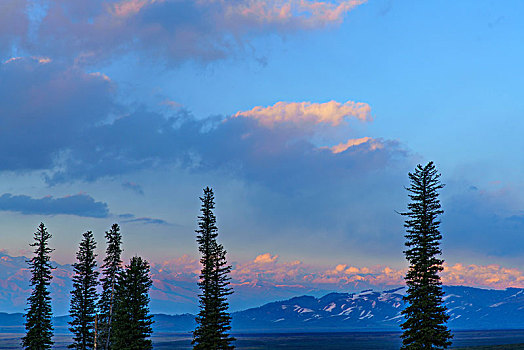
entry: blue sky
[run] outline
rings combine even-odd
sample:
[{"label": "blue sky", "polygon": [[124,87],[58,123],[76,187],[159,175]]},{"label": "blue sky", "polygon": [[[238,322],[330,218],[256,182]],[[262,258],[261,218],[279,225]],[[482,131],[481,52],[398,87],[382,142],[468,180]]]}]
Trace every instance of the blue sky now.
[{"label": "blue sky", "polygon": [[286,262],[297,260],[313,265],[332,267],[339,265],[404,267],[402,218],[396,212],[407,208],[407,172],[431,159],[436,163],[447,186],[442,192],[444,258],[451,264],[498,265],[520,271],[509,284],[522,286],[524,214],[524,138],[522,85],[524,50],[523,2],[517,1],[313,1],[241,0],[233,4],[222,0],[136,0],[125,2],[98,0],[76,4],[63,0],[8,0],[0,5],[0,161],[0,218],[3,248],[11,255],[27,254],[32,233],[40,221],[44,221],[53,235],[54,259],[70,264],[83,231],[93,230],[102,247],[103,233],[115,221],[122,225],[127,256],[139,254],[156,263],[183,255],[197,255],[194,232],[202,187],[211,186],[216,190],[219,233],[232,261],[243,263],[268,254]]}]

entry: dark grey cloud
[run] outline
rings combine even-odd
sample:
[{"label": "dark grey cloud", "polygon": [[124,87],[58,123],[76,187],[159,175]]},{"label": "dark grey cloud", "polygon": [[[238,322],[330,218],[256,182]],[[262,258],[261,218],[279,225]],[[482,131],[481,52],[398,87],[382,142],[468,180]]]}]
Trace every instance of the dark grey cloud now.
[{"label": "dark grey cloud", "polygon": [[[401,182],[397,175],[405,173],[409,155],[398,142],[381,140],[382,148],[373,148],[371,144],[364,143],[337,154],[312,142],[312,132],[294,124],[270,128],[262,126],[254,119],[217,116],[198,119],[183,109],[166,116],[142,108],[112,119],[112,113],[124,110],[114,102],[115,92],[111,82],[102,76],[85,74],[74,70],[63,69],[59,64],[41,63],[34,59],[20,59],[3,65],[4,74],[13,85],[17,84],[16,75],[20,78],[19,86],[12,86],[16,93],[11,97],[21,108],[10,107],[6,96],[0,122],[13,124],[0,142],[0,156],[4,170],[43,170],[49,185],[82,181],[96,181],[103,178],[128,178],[133,173],[145,170],[177,169],[191,173],[241,181],[261,188],[252,204],[259,211],[259,217],[275,217],[274,221],[263,223],[267,229],[284,228],[297,225],[326,228],[336,222],[340,232],[353,231],[354,223],[339,218],[349,206],[373,205],[372,199],[382,198],[393,181],[401,188]],[[141,188],[125,181],[122,186],[140,193]],[[21,98],[32,93],[42,98]],[[34,93],[30,88],[34,80]]]},{"label": "dark grey cloud", "polygon": [[455,251],[473,251],[494,256],[504,256],[517,257],[522,255],[522,248],[518,243],[522,238],[524,230],[524,217],[521,213],[515,212],[515,201],[510,191],[492,191],[480,190],[474,186],[470,187],[456,188],[443,201],[445,211],[442,225],[449,248]]},{"label": "dark grey cloud", "polygon": [[162,219],[147,217],[137,217],[133,214],[127,213],[118,215],[118,219],[122,219],[121,222],[124,223],[133,223],[144,224],[165,225],[173,225]]},{"label": "dark grey cloud", "polygon": [[155,218],[145,217],[134,217],[136,218],[122,220],[122,223],[132,223],[145,224],[164,225],[169,225],[169,223],[164,220]]},{"label": "dark grey cloud", "polygon": [[66,67],[43,58],[14,58],[0,64],[0,170],[25,170],[48,169],[57,164],[62,152],[66,152],[68,147],[79,139],[83,130],[106,119],[116,107],[113,101],[112,84],[102,75],[84,73],[74,68]]},{"label": "dark grey cloud", "polygon": [[216,170],[282,190],[287,190],[317,182],[319,186],[338,180],[351,181],[371,172],[393,165],[396,161],[407,157],[406,151],[395,141],[382,141],[383,148],[375,148],[366,143],[349,148],[344,152],[335,154],[330,149],[317,146],[311,140],[311,135],[298,128],[262,128],[257,121],[246,118],[233,118],[225,120],[220,116],[197,120],[184,110],[168,118],[156,113],[139,110],[111,123],[94,126],[88,130],[73,144],[68,147],[68,156],[63,158],[60,169],[49,174],[48,180],[51,184],[78,179],[92,181],[105,176],[116,176],[143,169],[160,168],[170,164],[175,164],[195,172],[207,172]]},{"label": "dark grey cloud", "polygon": [[17,212],[28,215],[57,215],[62,214],[98,218],[105,218],[109,216],[109,211],[108,206],[105,202],[95,201],[91,196],[84,194],[78,194],[65,197],[57,198],[49,196],[41,198],[35,198],[25,195],[13,195],[9,193],[5,193],[0,198],[0,211],[8,211]]},{"label": "dark grey cloud", "polygon": [[[390,251],[400,245],[402,234],[392,235],[402,229],[402,225],[394,210],[402,209],[404,176],[409,169],[410,155],[401,145],[394,141],[382,140],[382,148],[374,148],[365,143],[336,154],[327,148],[322,148],[312,142],[310,134],[297,127],[271,128],[261,127],[257,121],[247,118],[234,118],[212,117],[198,120],[185,110],[169,117],[143,110],[138,110],[111,123],[95,126],[71,146],[58,171],[49,171],[49,184],[73,181],[95,181],[101,178],[126,176],[140,170],[169,170],[176,179],[177,171],[187,172],[212,179],[240,181],[246,184],[249,197],[247,205],[250,209],[259,231],[294,232],[300,230],[304,234],[321,231],[330,232],[331,238],[325,246],[328,250],[330,242],[341,242]],[[381,245],[377,245],[377,239],[381,239]]]}]

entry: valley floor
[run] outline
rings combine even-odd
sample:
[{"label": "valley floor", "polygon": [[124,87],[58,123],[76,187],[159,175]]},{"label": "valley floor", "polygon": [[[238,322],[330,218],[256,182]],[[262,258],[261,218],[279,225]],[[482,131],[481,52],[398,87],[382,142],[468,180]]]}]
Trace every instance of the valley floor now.
[{"label": "valley floor", "polygon": [[[287,350],[311,350],[322,349],[331,350],[352,349],[387,350],[399,349],[400,345],[399,332],[349,332],[345,333],[261,334],[235,334],[237,349],[242,350],[260,350],[264,349]],[[524,330],[498,330],[494,331],[455,331],[453,349],[484,350],[524,350]],[[165,334],[156,334],[153,338],[154,350],[183,349],[191,349],[191,334]],[[21,334],[17,333],[0,333],[0,349],[20,349],[19,342]],[[55,349],[66,350],[71,338],[65,335],[57,335],[55,339],[56,345]]]}]

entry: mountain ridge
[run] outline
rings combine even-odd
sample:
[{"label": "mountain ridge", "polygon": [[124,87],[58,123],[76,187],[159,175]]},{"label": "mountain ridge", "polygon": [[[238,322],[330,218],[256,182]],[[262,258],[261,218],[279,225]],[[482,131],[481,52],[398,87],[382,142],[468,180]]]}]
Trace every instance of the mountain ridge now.
[{"label": "mountain ridge", "polygon": [[[400,313],[404,306],[402,298],[406,287],[402,287],[379,292],[369,289],[356,293],[348,293],[332,292],[320,297],[305,295],[268,303],[255,307],[231,313],[233,332],[255,332],[268,333],[291,332],[374,331],[393,331],[400,330],[399,326],[403,318]],[[509,329],[524,329],[524,288],[508,288],[504,290],[485,289],[463,286],[443,286],[445,294],[443,299],[450,316],[449,327],[454,330]],[[195,325],[195,315],[188,313],[172,315],[155,313],[154,333],[191,332]],[[23,332],[23,318],[22,313],[9,314],[0,312],[0,332]],[[57,316],[53,321],[57,333],[67,333],[68,316]]]}]

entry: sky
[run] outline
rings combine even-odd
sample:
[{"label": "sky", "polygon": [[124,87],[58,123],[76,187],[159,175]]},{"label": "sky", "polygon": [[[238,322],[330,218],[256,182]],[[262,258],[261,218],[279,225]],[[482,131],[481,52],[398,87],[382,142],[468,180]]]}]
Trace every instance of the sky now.
[{"label": "sky", "polygon": [[98,0],[75,2],[64,0],[5,0],[0,5],[0,250],[9,257],[29,256],[32,234],[42,220],[52,234],[53,260],[60,264],[72,264],[83,231],[93,230],[103,257],[104,233],[115,221],[122,226],[126,259],[139,254],[155,265],[162,281],[162,271],[198,271],[195,231],[203,187],[210,186],[215,192],[220,242],[225,246],[237,285],[257,285],[265,291],[285,285],[290,288],[358,289],[360,280],[380,288],[400,284],[405,270],[403,219],[398,213],[407,209],[408,174],[416,165],[434,161],[442,175],[442,246],[447,283],[496,288],[524,287],[524,120],[522,84],[524,52],[523,2],[515,1],[267,0]]}]

